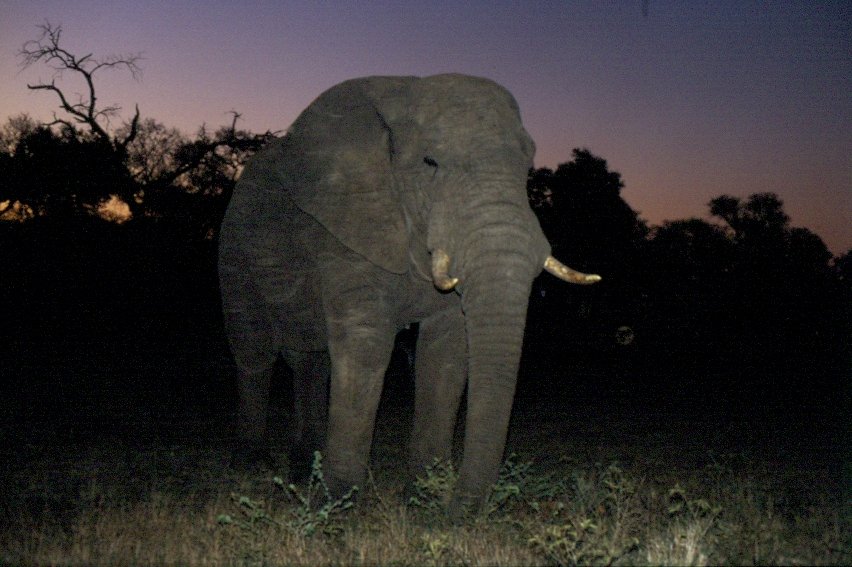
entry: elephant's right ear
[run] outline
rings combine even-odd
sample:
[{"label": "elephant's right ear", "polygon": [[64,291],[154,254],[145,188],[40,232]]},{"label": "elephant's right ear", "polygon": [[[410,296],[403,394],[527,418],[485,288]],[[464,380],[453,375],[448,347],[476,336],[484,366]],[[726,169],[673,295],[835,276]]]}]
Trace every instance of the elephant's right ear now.
[{"label": "elephant's right ear", "polygon": [[404,214],[395,189],[392,169],[393,135],[383,112],[376,105],[382,94],[390,95],[387,102],[392,106],[397,97],[402,110],[408,79],[367,78],[344,82],[323,93],[296,120],[279,147],[277,178],[288,196],[303,210],[312,216],[345,245],[374,263],[392,272],[403,273],[408,270],[408,238]]}]

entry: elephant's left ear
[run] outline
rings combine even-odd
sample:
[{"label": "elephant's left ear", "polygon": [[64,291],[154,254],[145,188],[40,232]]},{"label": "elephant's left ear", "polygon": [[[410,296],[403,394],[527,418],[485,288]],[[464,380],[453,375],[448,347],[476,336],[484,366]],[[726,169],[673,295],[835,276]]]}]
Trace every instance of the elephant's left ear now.
[{"label": "elephant's left ear", "polygon": [[375,89],[405,91],[407,78],[368,78],[348,81],[327,90],[299,116],[282,142],[280,162],[286,166],[278,172],[281,186],[298,207],[312,216],[347,247],[388,271],[401,274],[408,270],[408,236],[403,209],[395,189],[392,168],[393,138],[390,128],[376,105]]}]

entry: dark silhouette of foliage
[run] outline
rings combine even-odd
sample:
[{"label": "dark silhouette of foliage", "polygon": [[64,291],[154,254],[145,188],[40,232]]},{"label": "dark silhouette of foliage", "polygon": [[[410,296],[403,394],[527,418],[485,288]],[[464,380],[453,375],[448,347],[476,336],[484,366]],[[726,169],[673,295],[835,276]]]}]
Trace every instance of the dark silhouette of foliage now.
[{"label": "dark silhouette of foliage", "polygon": [[[137,56],[99,59],[71,54],[60,45],[61,28],[45,24],[40,38],[23,46],[24,64],[47,63],[57,73],[52,81],[33,88],[55,93],[66,116],[41,125],[24,115],[11,118],[0,130],[0,261],[4,271],[0,283],[0,311],[5,315],[0,330],[3,360],[14,360],[32,395],[49,394],[61,405],[84,399],[88,393],[126,388],[149,394],[173,392],[177,384],[163,390],[162,377],[152,374],[143,380],[135,369],[134,383],[120,386],[104,376],[97,379],[99,366],[144,365],[169,356],[183,360],[193,356],[199,368],[226,350],[219,308],[215,233],[244,160],[274,135],[256,135],[236,128],[237,112],[231,124],[211,133],[203,128],[191,139],[152,120],[141,120],[138,110],[132,120],[113,130],[109,123],[119,112],[118,106],[100,107],[95,80],[102,69],[116,68],[138,72]],[[81,74],[88,86],[88,96],[75,103],[66,96],[58,79],[62,71]],[[186,374],[181,381],[187,391],[207,385],[217,373],[183,367]],[[105,215],[100,206],[113,201],[128,208],[130,216]]]},{"label": "dark silhouette of foliage", "polygon": [[[605,350],[615,345],[618,327],[635,325],[641,310],[641,286],[637,286],[636,275],[642,273],[640,266],[647,229],[645,223],[620,195],[624,185],[618,172],[610,171],[606,161],[585,149],[573,149],[573,160],[561,164],[554,170],[543,168],[531,171],[528,180],[528,193],[531,205],[539,220],[557,258],[582,270],[599,273],[604,279],[593,288],[570,289],[547,275],[540,276],[535,284],[530,309],[531,314],[528,332],[531,341],[538,340],[547,347],[561,348],[566,341],[590,342]],[[584,329],[583,333],[565,334],[562,330],[572,320]]]},{"label": "dark silhouette of foliage", "polygon": [[65,125],[58,132],[46,127],[40,127],[22,137],[18,142],[11,155],[6,154],[0,165],[0,201],[19,201],[27,204],[37,216],[49,215],[71,217],[86,214],[111,195],[116,195],[126,202],[132,202],[136,187],[124,163],[124,154],[104,140],[83,135]]},{"label": "dark silhouette of foliage", "polygon": [[832,272],[831,255],[820,238],[807,229],[791,227],[781,200],[773,193],[758,193],[745,200],[725,195],[714,199],[708,204],[711,215],[722,221],[719,226],[697,219],[667,222],[653,231],[648,243],[648,270],[655,275],[657,284],[647,287],[656,353],[692,366],[715,368],[724,373],[746,373],[749,391],[763,395],[795,392],[824,395],[830,388],[832,368],[840,368],[844,341],[848,340],[848,328],[844,322],[839,280]]},{"label": "dark silhouette of foliage", "polygon": [[6,123],[0,126],[0,155],[9,156],[15,153],[16,148],[22,139],[36,131],[41,126],[26,113],[22,113],[15,116],[11,116]]},{"label": "dark silhouette of foliage", "polygon": [[545,168],[532,171],[528,185],[531,203],[553,248],[555,254],[573,265],[608,273],[617,272],[648,232],[645,224],[620,195],[624,185],[620,173],[609,170],[606,160],[596,156],[586,149],[573,149],[573,160],[559,165],[555,171]]},{"label": "dark silhouette of foliage", "polygon": [[835,259],[833,263],[833,268],[838,279],[847,291],[852,291],[852,248],[840,256]]},{"label": "dark silhouette of foliage", "polygon": [[217,130],[211,135],[205,127],[201,127],[194,139],[189,139],[176,130],[150,119],[144,120],[134,141],[128,148],[128,166],[137,181],[146,188],[156,191],[171,187],[177,187],[188,193],[198,193],[210,195],[229,194],[245,161],[255,152],[275,137],[273,132],[257,135],[235,128],[241,114],[232,111],[232,123]]},{"label": "dark silhouette of foliage", "polygon": [[647,251],[648,264],[644,269],[654,276],[645,280],[647,296],[653,305],[647,314],[654,319],[649,326],[658,345],[668,345],[667,350],[678,350],[688,348],[689,352],[719,348],[724,333],[719,334],[727,324],[728,309],[723,308],[729,301],[726,290],[732,274],[735,245],[721,228],[699,219],[693,218],[679,221],[669,221],[654,229]]},{"label": "dark silhouette of foliage", "polygon": [[128,147],[128,167],[139,186],[139,196],[146,218],[155,222],[170,222],[187,228],[186,237],[192,239],[211,239],[215,236],[239,174],[248,158],[276,136],[270,132],[258,135],[236,128],[239,113],[233,113],[232,125],[221,127],[212,135],[202,126],[194,139],[189,139],[176,130],[167,127],[153,120],[143,120],[135,140]]},{"label": "dark silhouette of foliage", "polygon": [[[127,147],[127,166],[136,182],[144,186],[151,186],[158,183],[178,168],[175,158],[178,151],[184,146],[190,143],[189,139],[176,128],[171,128],[151,118],[145,118],[138,123],[136,136]],[[123,131],[118,134],[123,136]]]},{"label": "dark silhouette of foliage", "polygon": [[736,197],[725,195],[712,199],[709,204],[710,213],[724,221],[731,229],[735,238],[739,241],[752,243],[779,237],[789,226],[789,217],[783,210],[783,202],[773,193],[759,193],[750,196],[746,203]]},{"label": "dark silhouette of foliage", "polygon": [[805,228],[794,228],[789,226],[789,216],[783,211],[783,202],[773,193],[752,194],[746,201],[724,195],[709,202],[710,213],[726,223],[732,241],[736,243],[736,261],[734,267],[741,282],[747,282],[775,291],[786,290],[791,292],[832,279],[830,261],[832,257],[825,244],[817,235]]}]

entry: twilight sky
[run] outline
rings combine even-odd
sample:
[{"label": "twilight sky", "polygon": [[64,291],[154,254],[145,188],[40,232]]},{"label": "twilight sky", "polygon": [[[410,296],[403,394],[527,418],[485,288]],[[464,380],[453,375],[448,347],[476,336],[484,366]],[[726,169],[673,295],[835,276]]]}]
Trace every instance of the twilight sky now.
[{"label": "twilight sky", "polygon": [[[284,130],[321,91],[344,79],[373,74],[427,75],[443,72],[460,72],[489,77],[506,86],[519,101],[526,127],[538,145],[536,165],[551,167],[570,159],[573,147],[587,147],[624,176],[626,201],[651,223],[694,216],[707,218],[707,201],[723,193],[742,196],[769,190],[779,194],[794,225],[810,228],[838,255],[852,247],[852,2],[718,0],[713,2],[650,0],[644,16],[642,0],[602,1],[316,1],[160,1],[0,0],[0,122],[23,111],[39,119],[49,119],[57,101],[47,92],[30,92],[25,85],[52,78],[46,66],[20,71],[16,53],[46,19],[63,27],[62,45],[77,54],[109,55],[142,52],[143,77],[136,83],[124,71],[102,75],[97,84],[101,102],[122,104],[128,119],[136,102],[144,115],[193,134],[202,123],[214,127],[229,122],[229,109],[243,113],[242,126],[255,131]],[[67,77],[60,84],[70,93],[83,91]]]}]

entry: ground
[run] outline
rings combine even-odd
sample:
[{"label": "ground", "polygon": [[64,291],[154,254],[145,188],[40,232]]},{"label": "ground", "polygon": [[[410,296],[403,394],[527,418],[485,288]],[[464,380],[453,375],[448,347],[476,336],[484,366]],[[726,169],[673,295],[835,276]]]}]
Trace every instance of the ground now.
[{"label": "ground", "polygon": [[[408,505],[403,463],[411,412],[410,388],[404,376],[391,376],[380,412],[373,461],[373,480],[350,509],[336,516],[329,532],[307,533],[313,513],[272,482],[273,475],[285,473],[286,426],[276,428],[272,440],[281,469],[245,474],[230,469],[228,458],[232,441],[233,405],[217,399],[197,400],[186,394],[119,388],[110,395],[76,397],[73,407],[4,405],[0,462],[0,564],[127,564],[382,563],[415,564],[692,563],[848,563],[852,558],[847,455],[841,429],[820,420],[788,420],[759,411],[742,412],[695,400],[690,405],[661,393],[653,398],[627,383],[604,396],[591,378],[605,369],[574,367],[574,374],[523,376],[513,418],[507,451],[512,456],[491,515],[459,527],[446,524],[427,498],[441,499],[439,472],[422,487],[425,505]],[[125,387],[139,369],[89,367],[93,380],[123,372]],[[241,528],[216,521],[222,515],[252,520]],[[259,505],[263,513],[247,514],[248,501]],[[536,379],[559,388],[532,387]]]}]

